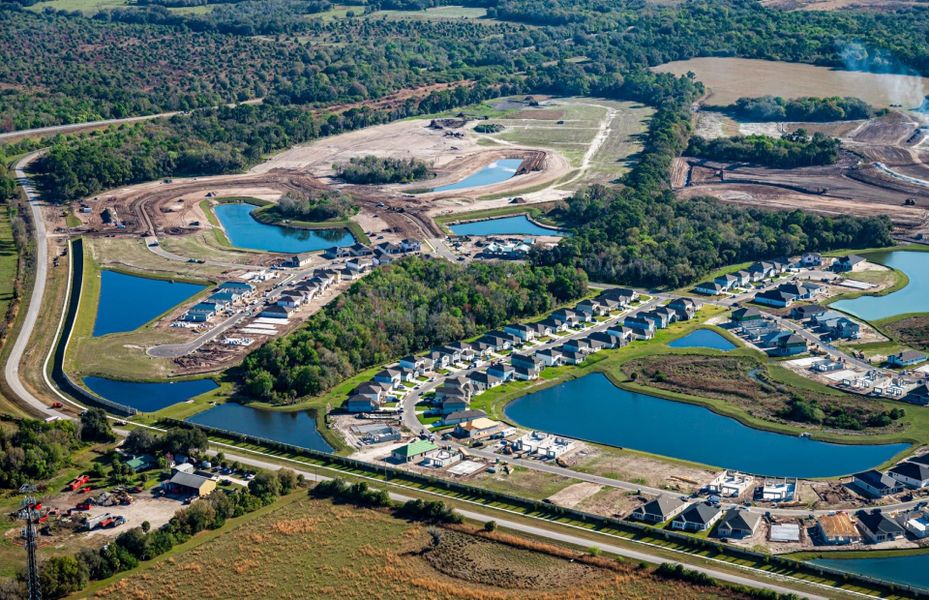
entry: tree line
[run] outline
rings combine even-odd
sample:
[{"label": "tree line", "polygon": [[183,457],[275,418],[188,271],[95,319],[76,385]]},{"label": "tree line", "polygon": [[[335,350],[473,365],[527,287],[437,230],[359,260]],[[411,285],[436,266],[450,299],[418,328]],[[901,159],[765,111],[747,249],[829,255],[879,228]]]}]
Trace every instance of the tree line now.
[{"label": "tree line", "polygon": [[730,105],[719,107],[708,107],[721,110],[741,120],[767,122],[776,121],[819,122],[866,119],[885,113],[887,110],[878,110],[862,100],[852,97],[803,97],[788,100],[782,97],[767,95],[759,97],[741,97]]},{"label": "tree line", "polygon": [[558,304],[578,298],[586,292],[586,275],[574,269],[558,266],[535,268],[517,264],[474,263],[464,266],[437,259],[409,257],[374,271],[309,319],[305,326],[290,334],[271,341],[245,359],[241,370],[245,393],[252,398],[277,404],[291,403],[304,396],[320,394],[362,370],[397,359],[408,353],[423,351],[435,345],[468,338],[516,319],[546,312]]},{"label": "tree line", "polygon": [[743,162],[768,167],[784,169],[833,164],[838,160],[839,140],[817,131],[811,136],[802,128],[778,138],[764,135],[737,136],[708,139],[697,136],[691,138],[686,154],[694,157],[721,162]]},{"label": "tree line", "polygon": [[368,155],[357,157],[353,157],[347,162],[334,165],[337,177],[349,183],[365,185],[374,184],[408,183],[433,177],[436,175],[425,162],[413,158],[405,159]]}]

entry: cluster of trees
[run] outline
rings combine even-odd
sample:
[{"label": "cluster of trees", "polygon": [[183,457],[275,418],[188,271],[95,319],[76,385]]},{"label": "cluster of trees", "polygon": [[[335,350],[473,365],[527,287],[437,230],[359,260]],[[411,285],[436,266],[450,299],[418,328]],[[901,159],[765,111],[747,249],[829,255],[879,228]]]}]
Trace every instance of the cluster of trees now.
[{"label": "cluster of trees", "polygon": [[505,127],[501,124],[497,123],[480,123],[474,127],[474,131],[478,133],[486,134],[491,133],[497,133],[503,131]]},{"label": "cluster of trees", "polygon": [[229,518],[241,516],[271,503],[276,497],[290,493],[303,483],[302,477],[289,470],[281,470],[275,473],[261,472],[249,483],[249,490],[218,491],[205,498],[197,500],[188,507],[179,511],[167,524],[153,531],[147,521],[119,535],[114,542],[97,549],[83,549],[77,555],[52,557],[42,563],[40,568],[41,597],[55,599],[80,591],[92,580],[101,580],[136,567],[140,561],[150,560],[165,553],[200,532],[222,527]]},{"label": "cluster of trees", "polygon": [[367,155],[359,157],[353,157],[346,163],[337,164],[333,166],[339,178],[349,183],[364,185],[373,184],[408,183],[434,177],[435,174],[425,162],[413,158],[407,159]]},{"label": "cluster of trees", "polygon": [[81,445],[75,424],[71,421],[61,420],[48,423],[42,421],[26,420],[10,423],[11,427],[0,426],[0,489],[15,489],[28,482],[35,482],[51,478],[58,470],[67,465],[73,451]]},{"label": "cluster of trees", "polygon": [[318,222],[335,219],[344,219],[358,212],[358,208],[348,196],[337,192],[327,191],[312,195],[289,192],[282,197],[277,204],[264,210],[282,218]]},{"label": "cluster of trees", "polygon": [[854,97],[829,97],[825,98],[807,97],[788,99],[768,95],[759,97],[744,97],[737,99],[733,104],[720,108],[739,119],[753,121],[786,121],[817,122],[864,119],[872,118],[879,112],[866,102]]},{"label": "cluster of trees", "polygon": [[392,501],[386,491],[381,489],[377,490],[370,488],[366,482],[359,482],[350,484],[339,478],[335,478],[319,483],[308,492],[310,496],[317,499],[326,498],[338,503],[344,503],[365,508],[392,508],[395,516],[413,521],[417,521],[432,524],[453,524],[462,522],[462,517],[442,501],[424,501],[420,499],[409,500],[402,504],[397,504]]},{"label": "cluster of trees", "polygon": [[470,337],[513,320],[542,313],[559,304],[582,296],[586,292],[587,276],[571,267],[534,268],[516,264],[496,264],[474,263],[464,266],[429,258],[409,257],[376,271],[351,287],[348,291],[309,319],[305,327],[271,342],[247,357],[243,364],[244,391],[251,397],[277,404],[290,403],[303,396],[319,394],[363,369],[397,359],[406,354],[424,350],[434,345]]},{"label": "cluster of trees", "polygon": [[420,114],[426,114],[482,100],[512,91],[510,87],[464,86],[432,92],[420,98],[410,98],[401,106],[379,109],[364,107],[353,108],[337,113],[329,113],[296,106],[268,103],[200,110],[189,115],[109,128],[101,132],[58,138],[35,164],[39,184],[48,197],[71,200],[91,195],[105,189],[172,176],[196,176],[239,171],[271,152],[313,139]]},{"label": "cluster of trees", "polygon": [[199,428],[173,427],[162,434],[143,428],[133,429],[126,438],[122,446],[127,454],[148,454],[157,455],[167,453],[174,455],[185,455],[189,456],[206,450],[208,446],[208,439],[205,433]]},{"label": "cluster of trees", "polygon": [[696,135],[692,138],[686,152],[690,156],[722,162],[744,162],[768,167],[785,169],[801,167],[833,164],[838,160],[839,140],[818,131],[811,136],[802,128],[778,138],[762,135],[735,136],[708,140]]},{"label": "cluster of trees", "polygon": [[872,411],[857,407],[850,407],[845,405],[825,404],[795,396],[777,415],[781,417],[793,421],[822,425],[832,428],[853,430],[858,431],[868,428],[877,428],[889,426],[905,416],[905,410],[899,407],[886,411]]}]

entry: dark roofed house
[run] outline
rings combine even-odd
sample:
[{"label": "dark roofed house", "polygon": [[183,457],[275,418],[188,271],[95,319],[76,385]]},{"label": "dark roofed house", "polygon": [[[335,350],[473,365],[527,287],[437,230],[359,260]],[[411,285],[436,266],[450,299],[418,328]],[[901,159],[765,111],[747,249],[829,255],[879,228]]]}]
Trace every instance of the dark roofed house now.
[{"label": "dark roofed house", "polygon": [[726,512],[717,528],[716,534],[722,538],[730,538],[739,539],[752,536],[755,532],[761,520],[761,514],[738,508],[732,508]]},{"label": "dark roofed house", "polygon": [[522,367],[529,369],[541,369],[544,365],[543,359],[535,355],[530,355],[515,353],[510,356],[511,363],[515,368]]},{"label": "dark roofed house", "polygon": [[858,270],[863,267],[866,263],[865,259],[863,257],[856,255],[849,255],[838,258],[834,263],[832,267],[835,272],[848,272]]},{"label": "dark roofed house", "polygon": [[719,283],[715,282],[704,282],[697,285],[694,289],[697,293],[707,295],[719,295],[723,293],[725,289]]},{"label": "dark roofed house", "polygon": [[857,525],[867,541],[871,543],[879,543],[899,539],[905,536],[905,530],[897,522],[883,514],[880,510],[874,510],[870,512],[864,511],[856,512]]},{"label": "dark roofed house", "polygon": [[807,320],[827,312],[827,309],[819,305],[812,304],[808,305],[795,306],[791,311],[791,318],[801,321]]},{"label": "dark roofed house", "polygon": [[722,514],[720,508],[703,502],[692,504],[671,521],[672,529],[687,531],[704,531],[709,530]]},{"label": "dark roofed house", "polygon": [[637,507],[629,515],[630,518],[650,523],[660,523],[668,520],[676,516],[688,506],[679,497],[663,494]]},{"label": "dark roofed house", "polygon": [[755,303],[778,308],[782,308],[789,307],[797,297],[795,295],[779,290],[769,290],[755,295],[753,300]]},{"label": "dark roofed house", "polygon": [[908,461],[899,464],[890,469],[887,474],[894,479],[909,487],[917,489],[923,488],[929,485],[929,466],[916,462]]},{"label": "dark roofed house", "polygon": [[731,320],[736,323],[743,324],[743,325],[748,324],[756,323],[764,320],[764,314],[759,309],[751,307],[740,308],[733,311]]},{"label": "dark roofed house", "polygon": [[793,333],[785,333],[776,338],[775,346],[770,353],[773,356],[789,356],[803,353],[807,351],[807,343],[805,339],[798,335]]},{"label": "dark roofed house", "polygon": [[864,472],[858,473],[853,476],[853,484],[871,497],[878,498],[897,493],[903,490],[903,484],[899,481],[888,475],[872,469]]},{"label": "dark roofed house", "polygon": [[475,409],[468,409],[466,410],[461,410],[453,412],[445,416],[442,420],[444,425],[455,425],[483,417],[487,416],[483,410]]},{"label": "dark roofed house", "polygon": [[189,496],[204,497],[208,495],[216,489],[216,481],[208,477],[192,473],[178,471],[163,485],[168,493],[180,496]]}]

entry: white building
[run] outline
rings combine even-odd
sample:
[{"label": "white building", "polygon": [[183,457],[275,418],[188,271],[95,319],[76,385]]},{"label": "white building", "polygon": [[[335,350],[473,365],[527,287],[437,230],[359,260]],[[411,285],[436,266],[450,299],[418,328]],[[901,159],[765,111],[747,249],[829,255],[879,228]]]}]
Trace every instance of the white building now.
[{"label": "white building", "polygon": [[737,497],[742,495],[751,485],[755,479],[752,476],[739,473],[739,472],[726,470],[715,477],[706,487],[707,491],[725,497]]}]

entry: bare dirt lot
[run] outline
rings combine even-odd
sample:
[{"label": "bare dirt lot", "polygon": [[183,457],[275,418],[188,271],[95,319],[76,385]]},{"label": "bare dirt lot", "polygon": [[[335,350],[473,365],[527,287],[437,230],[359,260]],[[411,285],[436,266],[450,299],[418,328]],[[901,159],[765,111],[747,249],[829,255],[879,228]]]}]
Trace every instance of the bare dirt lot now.
[{"label": "bare dirt lot", "polygon": [[923,3],[917,0],[762,0],[761,4],[767,7],[788,10],[819,11],[828,11],[854,9],[864,9],[878,11],[890,11],[902,8],[922,5]]},{"label": "bare dirt lot", "polygon": [[889,107],[896,104],[908,108],[919,106],[929,85],[929,79],[903,75],[887,75],[853,71],[835,70],[824,67],[793,63],[735,58],[702,57],[684,61],[676,61],[657,66],[653,70],[681,75],[691,72],[709,88],[705,103],[720,105],[730,104],[740,97],[771,95],[791,98],[805,96],[855,96],[877,107]]}]

